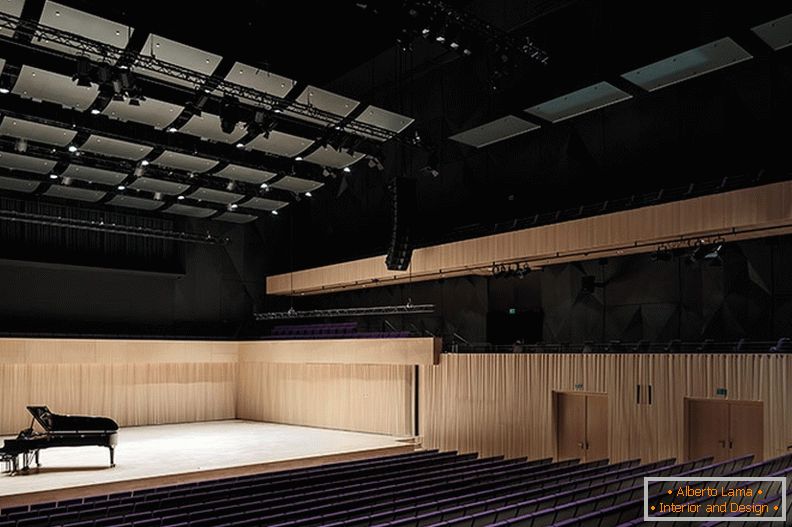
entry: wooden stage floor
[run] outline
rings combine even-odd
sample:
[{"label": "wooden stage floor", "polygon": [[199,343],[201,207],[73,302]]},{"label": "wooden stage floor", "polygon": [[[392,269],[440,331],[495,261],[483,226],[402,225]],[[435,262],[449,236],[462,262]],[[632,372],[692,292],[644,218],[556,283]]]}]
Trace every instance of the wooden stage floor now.
[{"label": "wooden stage floor", "polygon": [[29,473],[12,476],[0,473],[0,508],[20,504],[41,502],[206,479],[237,476],[255,472],[270,471],[407,452],[415,449],[413,444],[392,436],[238,420],[123,428],[119,432],[119,440],[116,452],[116,467],[110,469],[108,449],[98,447],[54,448],[41,451],[41,469],[32,468]]}]

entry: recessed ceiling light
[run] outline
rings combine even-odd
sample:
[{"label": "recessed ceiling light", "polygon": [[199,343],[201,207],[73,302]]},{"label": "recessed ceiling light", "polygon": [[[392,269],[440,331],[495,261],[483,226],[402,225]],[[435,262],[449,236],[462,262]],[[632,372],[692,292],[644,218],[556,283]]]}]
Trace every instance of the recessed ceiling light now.
[{"label": "recessed ceiling light", "polygon": [[295,157],[295,161],[301,161],[304,159],[300,156],[296,156],[298,157]]},{"label": "recessed ceiling light", "polygon": [[0,94],[7,94],[11,91],[7,88],[4,87],[0,88]]},{"label": "recessed ceiling light", "polygon": [[177,128],[173,127],[169,127],[166,132],[173,133],[177,132]]},{"label": "recessed ceiling light", "polygon": [[352,172],[351,171],[350,167],[346,166],[348,167],[343,167],[343,172],[348,173]]},{"label": "recessed ceiling light", "polygon": [[239,143],[236,143],[236,147],[242,149],[240,148],[244,148],[245,144],[241,142],[237,142]]},{"label": "recessed ceiling light", "polygon": [[278,215],[278,211],[276,210],[275,210],[271,211],[272,216],[273,215],[277,215],[276,216]]},{"label": "recessed ceiling light", "polygon": [[123,191],[127,188],[123,185],[119,185],[116,190]]},{"label": "recessed ceiling light", "polygon": [[95,108],[90,110],[92,115],[97,115],[101,113],[99,109]]},{"label": "recessed ceiling light", "polygon": [[51,174],[50,173],[49,178],[53,180],[57,180],[59,176],[55,174]]},{"label": "recessed ceiling light", "polygon": [[149,161],[144,159],[144,160],[141,161],[141,165],[143,166],[147,166],[151,163]]},{"label": "recessed ceiling light", "polygon": [[78,150],[77,147],[75,145],[69,145],[68,147],[68,151],[72,153],[78,152],[76,151]]},{"label": "recessed ceiling light", "polygon": [[177,195],[177,200],[181,200],[180,201],[185,199],[185,196],[181,195],[179,195],[178,197]]},{"label": "recessed ceiling light", "polygon": [[309,198],[312,197],[312,193],[310,191],[306,191],[304,195]]}]

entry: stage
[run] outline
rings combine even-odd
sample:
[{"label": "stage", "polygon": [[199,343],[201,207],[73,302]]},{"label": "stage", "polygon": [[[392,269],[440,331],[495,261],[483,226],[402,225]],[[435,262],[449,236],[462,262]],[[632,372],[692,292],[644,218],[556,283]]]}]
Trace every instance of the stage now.
[{"label": "stage", "polygon": [[236,420],[123,428],[119,432],[119,440],[115,455],[116,467],[110,469],[108,449],[99,447],[55,448],[41,451],[41,468],[13,476],[0,474],[0,508],[21,504],[50,501],[207,479],[237,476],[256,472],[271,471],[409,452],[416,448],[410,438],[278,424]]}]

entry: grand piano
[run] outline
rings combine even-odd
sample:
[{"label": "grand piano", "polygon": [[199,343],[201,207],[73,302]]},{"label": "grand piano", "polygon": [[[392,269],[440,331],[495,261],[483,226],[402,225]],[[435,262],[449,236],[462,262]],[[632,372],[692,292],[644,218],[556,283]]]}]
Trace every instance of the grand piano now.
[{"label": "grand piano", "polygon": [[[109,449],[111,467],[115,466],[114,459],[114,450],[117,443],[118,424],[112,419],[105,417],[79,416],[54,414],[45,406],[27,406],[27,410],[32,414],[31,426],[21,431],[15,439],[5,440],[0,452],[0,459],[5,465],[7,472],[16,473],[28,470],[33,460],[39,467],[39,451],[46,448],[84,446],[101,446]],[[43,432],[34,431],[33,426],[37,421]]]}]

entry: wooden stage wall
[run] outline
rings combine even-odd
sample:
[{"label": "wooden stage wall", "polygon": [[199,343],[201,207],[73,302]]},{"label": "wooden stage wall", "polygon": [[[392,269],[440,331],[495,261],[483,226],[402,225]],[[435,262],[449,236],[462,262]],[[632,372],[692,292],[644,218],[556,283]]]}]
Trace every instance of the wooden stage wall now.
[{"label": "wooden stage wall", "polygon": [[123,426],[188,422],[235,418],[237,391],[237,342],[86,340],[46,339],[0,339],[0,434],[15,434],[30,424],[30,417],[24,407],[29,404],[46,404],[59,413],[68,413],[111,416]]},{"label": "wooden stage wall", "polygon": [[[439,366],[421,367],[421,433],[425,447],[535,458],[555,455],[555,431],[552,398],[553,391],[569,391],[604,392],[608,394],[609,448],[612,461],[638,457],[645,461],[671,457],[684,458],[684,397],[713,398],[717,388],[727,388],[729,399],[764,401],[764,458],[785,454],[792,441],[792,391],[787,387],[792,374],[792,355],[709,355],[656,355],[468,354],[443,355]],[[653,404],[636,404],[636,384],[653,385]]]}]

